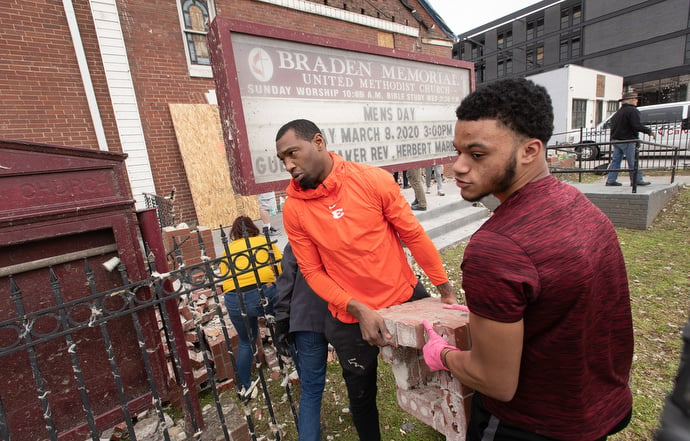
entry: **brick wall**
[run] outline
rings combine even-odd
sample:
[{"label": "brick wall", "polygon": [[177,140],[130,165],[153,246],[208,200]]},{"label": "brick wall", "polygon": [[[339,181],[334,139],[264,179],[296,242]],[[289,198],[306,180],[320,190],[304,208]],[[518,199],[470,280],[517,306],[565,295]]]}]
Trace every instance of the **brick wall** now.
[{"label": "brick wall", "polygon": [[[12,0],[0,10],[0,48],[3,52],[0,71],[0,138],[27,140],[89,148],[98,147],[62,3],[49,0]],[[148,152],[157,194],[166,195],[176,188],[176,213],[180,221],[196,224],[196,215],[168,107],[169,103],[206,103],[204,93],[216,87],[212,78],[194,78],[189,76],[176,3],[172,0],[119,0],[118,6]],[[379,42],[379,30],[337,20],[313,15],[252,0],[216,0],[216,13],[220,16],[374,45]],[[372,2],[364,0],[345,1],[329,0],[327,5],[420,28],[420,38],[393,34],[394,48],[451,58],[451,48],[422,44],[421,38],[447,38],[438,28],[425,30],[401,2],[394,0]],[[105,79],[88,0],[73,0],[81,34],[109,146],[113,151],[122,151]],[[408,0],[426,24],[432,25],[432,19],[415,0]]]},{"label": "brick wall", "polygon": [[[86,148],[98,148],[95,133],[62,3],[48,0],[19,1],[11,0],[9,5],[4,4],[0,11],[0,47],[3,53],[0,65],[0,138],[24,140]],[[93,83],[96,91],[108,142],[113,150],[120,151],[119,142],[112,114],[102,67],[99,61],[98,47],[87,1],[75,1],[75,9]]]}]

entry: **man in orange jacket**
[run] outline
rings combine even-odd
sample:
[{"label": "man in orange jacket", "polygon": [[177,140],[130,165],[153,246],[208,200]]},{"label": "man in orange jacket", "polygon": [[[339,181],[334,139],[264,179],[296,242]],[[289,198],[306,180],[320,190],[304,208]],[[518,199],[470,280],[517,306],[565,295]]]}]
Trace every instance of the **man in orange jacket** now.
[{"label": "man in orange jacket", "polygon": [[276,138],[277,155],[293,178],[285,192],[289,195],[284,205],[283,223],[305,279],[313,290],[328,302],[331,315],[326,321],[325,335],[336,350],[348,391],[351,412],[360,440],[377,441],[381,439],[376,404],[376,379],[378,346],[390,344],[391,335],[376,310],[429,296],[408,264],[401,241],[409,248],[417,262],[440,292],[443,303],[456,304],[455,293],[449,283],[438,252],[418,221],[389,173],[383,169],[343,160],[339,155],[327,151],[325,138],[319,128],[311,121],[300,119],[285,124],[278,132]]}]

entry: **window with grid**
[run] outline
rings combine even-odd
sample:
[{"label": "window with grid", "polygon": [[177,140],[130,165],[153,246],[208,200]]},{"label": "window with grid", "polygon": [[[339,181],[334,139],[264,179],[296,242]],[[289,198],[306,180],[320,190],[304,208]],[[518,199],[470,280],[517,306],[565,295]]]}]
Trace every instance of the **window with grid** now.
[{"label": "window with grid", "polygon": [[580,56],[580,46],[581,48],[580,41],[581,41],[579,35],[571,38],[571,57],[574,58]]},{"label": "window with grid", "polygon": [[537,37],[543,36],[544,32],[544,17],[540,17],[536,19],[535,33],[535,37],[539,38]]},{"label": "window with grid", "polygon": [[544,65],[544,47],[543,45],[536,47],[536,54],[535,58],[536,58],[535,64],[538,68]]},{"label": "window with grid", "polygon": [[512,30],[505,29],[507,30],[498,31],[497,36],[497,48],[500,49],[512,46],[513,40],[513,35]]},{"label": "window with grid", "polygon": [[618,101],[609,101],[607,102],[606,115],[606,120],[618,110]]},{"label": "window with grid", "polygon": [[562,39],[561,38],[559,49],[559,56],[560,61],[567,61],[573,58],[580,56],[580,37],[581,36],[577,35]]},{"label": "window with grid", "polygon": [[582,10],[581,5],[575,5],[575,6],[563,8],[561,11],[561,29],[566,29],[572,26],[580,24],[582,20]]},{"label": "window with grid", "polygon": [[507,75],[512,74],[513,70],[513,65],[512,58],[505,58],[503,57],[498,59],[497,66],[497,77],[503,77]]},{"label": "window with grid", "polygon": [[543,14],[542,16],[529,19],[526,22],[526,40],[528,41],[539,37],[544,34],[544,19]]},{"label": "window with grid", "polygon": [[572,116],[571,129],[576,129],[585,127],[586,123],[586,114],[587,100],[581,99],[572,99]]},{"label": "window with grid", "polygon": [[559,60],[561,61],[565,61],[569,59],[569,41],[567,40],[562,40],[560,41],[559,52]]},{"label": "window with grid", "polygon": [[475,80],[476,84],[479,84],[484,82],[485,78],[485,64],[479,64],[475,63]]},{"label": "window with grid", "polygon": [[471,56],[474,61],[482,56],[483,56],[483,46],[479,44],[472,43],[471,50]]},{"label": "window with grid", "polygon": [[178,4],[183,35],[190,75],[197,76],[211,77],[210,59],[207,38],[210,22],[215,17],[213,0],[179,0]]},{"label": "window with grid", "polygon": [[573,7],[572,12],[572,25],[577,25],[581,23],[582,21],[582,9],[581,5],[578,5]]}]

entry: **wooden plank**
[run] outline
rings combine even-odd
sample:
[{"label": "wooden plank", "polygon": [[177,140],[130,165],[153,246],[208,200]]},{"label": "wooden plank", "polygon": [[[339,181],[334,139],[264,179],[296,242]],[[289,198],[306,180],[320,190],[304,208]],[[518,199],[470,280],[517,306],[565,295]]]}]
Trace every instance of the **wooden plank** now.
[{"label": "wooden plank", "polygon": [[256,196],[244,196],[236,195],[232,188],[229,168],[223,141],[218,109],[216,105],[200,104],[169,104],[176,135],[198,220],[200,225],[216,229],[219,225],[230,226],[237,216],[246,215],[255,220],[259,218],[258,200]]}]

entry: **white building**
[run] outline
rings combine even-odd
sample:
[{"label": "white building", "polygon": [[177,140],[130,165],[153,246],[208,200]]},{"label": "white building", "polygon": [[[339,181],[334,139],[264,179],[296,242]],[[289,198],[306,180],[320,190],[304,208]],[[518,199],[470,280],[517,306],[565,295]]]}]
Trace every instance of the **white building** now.
[{"label": "white building", "polygon": [[579,142],[580,129],[592,129],[618,109],[623,87],[623,77],[587,68],[577,65],[567,65],[558,69],[533,75],[526,78],[546,88],[551,97],[554,110],[554,135],[548,144]]}]

